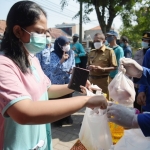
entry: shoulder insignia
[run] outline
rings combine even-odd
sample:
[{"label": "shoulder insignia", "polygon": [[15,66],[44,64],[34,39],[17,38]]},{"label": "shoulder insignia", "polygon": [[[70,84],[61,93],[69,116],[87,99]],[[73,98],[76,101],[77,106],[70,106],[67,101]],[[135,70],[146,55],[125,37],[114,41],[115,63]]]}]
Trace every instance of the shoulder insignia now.
[{"label": "shoulder insignia", "polygon": [[106,49],[109,50],[114,50],[111,48],[106,46]]},{"label": "shoulder insignia", "polygon": [[97,50],[95,49],[91,49],[90,52]]}]

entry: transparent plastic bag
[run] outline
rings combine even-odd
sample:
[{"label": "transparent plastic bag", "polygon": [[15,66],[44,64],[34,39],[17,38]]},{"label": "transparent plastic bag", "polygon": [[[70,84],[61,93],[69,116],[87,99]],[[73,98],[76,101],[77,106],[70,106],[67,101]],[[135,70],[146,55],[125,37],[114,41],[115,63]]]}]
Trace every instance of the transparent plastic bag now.
[{"label": "transparent plastic bag", "polygon": [[125,130],[124,136],[121,138],[119,142],[115,145],[114,150],[150,150],[150,137],[145,137],[142,132],[141,129],[133,129],[129,130]]},{"label": "transparent plastic bag", "polygon": [[[106,112],[106,110],[102,110],[98,108],[94,108],[93,110],[89,108],[86,108],[85,114],[83,120],[79,135],[79,138],[81,142],[85,147],[88,150],[109,150],[112,144],[112,140],[110,130],[108,124]],[[90,96],[90,95],[94,95],[92,92],[88,91],[87,90],[87,95]]]},{"label": "transparent plastic bag", "polygon": [[108,86],[109,94],[110,97],[116,102],[120,104],[122,104],[129,107],[133,107],[133,103],[135,100],[135,94],[134,85],[132,81],[131,81],[122,71],[118,73],[115,77],[110,83]]}]

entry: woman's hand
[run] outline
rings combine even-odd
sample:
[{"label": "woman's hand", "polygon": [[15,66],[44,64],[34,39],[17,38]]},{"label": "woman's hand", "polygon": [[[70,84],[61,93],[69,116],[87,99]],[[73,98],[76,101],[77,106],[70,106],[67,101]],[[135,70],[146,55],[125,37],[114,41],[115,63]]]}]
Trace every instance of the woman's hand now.
[{"label": "woman's hand", "polygon": [[91,96],[91,98],[89,98],[86,104],[86,106],[92,109],[96,107],[100,107],[100,109],[106,109],[108,104],[107,101],[107,99],[103,96],[105,95],[94,95],[96,96]]},{"label": "woman's hand", "polygon": [[98,90],[102,91],[102,89],[97,86],[95,86],[91,85],[90,81],[88,79],[84,88],[84,86],[80,86],[81,90],[83,94],[87,94],[86,89],[87,89],[92,92]]},{"label": "woman's hand", "polygon": [[87,80],[86,83],[85,87],[89,90],[92,91],[91,86],[91,84],[89,80]]},{"label": "woman's hand", "polygon": [[63,52],[62,58],[61,58],[60,62],[62,63],[69,58],[69,55],[65,53],[67,52]]},{"label": "woman's hand", "polygon": [[90,81],[88,79],[86,82],[86,85],[84,86],[81,85],[80,87],[83,94],[87,95],[87,93],[86,89],[87,89],[92,92],[91,85]]}]

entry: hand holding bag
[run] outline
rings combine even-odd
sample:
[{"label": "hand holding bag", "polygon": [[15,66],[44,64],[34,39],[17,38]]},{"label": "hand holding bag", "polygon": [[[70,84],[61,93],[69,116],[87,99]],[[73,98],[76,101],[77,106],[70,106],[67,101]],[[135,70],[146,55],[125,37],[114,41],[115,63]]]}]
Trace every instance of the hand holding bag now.
[{"label": "hand holding bag", "polygon": [[[85,114],[83,120],[79,135],[79,138],[82,143],[86,148],[88,150],[109,150],[112,144],[112,141],[110,131],[107,120],[107,117],[105,111],[106,110],[102,110],[98,108],[96,108],[93,110],[89,108],[86,108]],[[87,94],[88,96],[95,95],[92,92],[88,91],[87,90]]]}]

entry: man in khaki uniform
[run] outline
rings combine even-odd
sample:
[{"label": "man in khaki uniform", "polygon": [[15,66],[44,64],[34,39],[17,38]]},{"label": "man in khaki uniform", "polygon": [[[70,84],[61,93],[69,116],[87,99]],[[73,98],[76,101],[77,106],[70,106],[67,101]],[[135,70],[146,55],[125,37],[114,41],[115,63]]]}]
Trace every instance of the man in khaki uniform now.
[{"label": "man in khaki uniform", "polygon": [[109,75],[110,71],[115,70],[117,68],[117,64],[116,57],[114,51],[110,48],[109,48],[104,45],[105,41],[105,36],[101,33],[96,33],[94,37],[94,41],[93,41],[95,49],[92,49],[89,54],[88,57],[88,62],[87,64],[90,71],[89,79],[91,83],[98,85],[102,90],[102,92],[107,94],[107,98],[109,99],[108,89],[109,79]]}]

